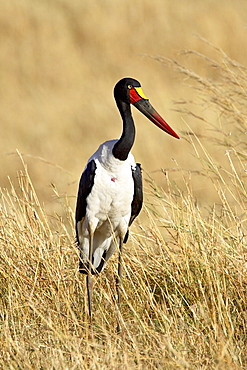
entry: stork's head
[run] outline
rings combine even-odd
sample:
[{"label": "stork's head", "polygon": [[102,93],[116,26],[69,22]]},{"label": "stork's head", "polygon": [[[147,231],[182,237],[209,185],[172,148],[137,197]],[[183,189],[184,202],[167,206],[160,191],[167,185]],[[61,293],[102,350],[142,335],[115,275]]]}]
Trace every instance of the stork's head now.
[{"label": "stork's head", "polygon": [[132,104],[141,112],[151,121],[157,126],[164,131],[174,137],[179,139],[179,137],[153,107],[150,103],[148,98],[144,94],[140,83],[136,80],[132,78],[123,78],[115,85],[114,92],[114,96],[117,102],[121,101],[127,104]]}]

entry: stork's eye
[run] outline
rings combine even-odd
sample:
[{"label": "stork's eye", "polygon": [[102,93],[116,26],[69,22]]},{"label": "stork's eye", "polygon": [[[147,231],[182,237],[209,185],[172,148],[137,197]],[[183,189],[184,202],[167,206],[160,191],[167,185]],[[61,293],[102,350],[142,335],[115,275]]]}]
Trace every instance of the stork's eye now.
[{"label": "stork's eye", "polygon": [[128,89],[132,89],[134,87],[132,85],[128,85]]}]

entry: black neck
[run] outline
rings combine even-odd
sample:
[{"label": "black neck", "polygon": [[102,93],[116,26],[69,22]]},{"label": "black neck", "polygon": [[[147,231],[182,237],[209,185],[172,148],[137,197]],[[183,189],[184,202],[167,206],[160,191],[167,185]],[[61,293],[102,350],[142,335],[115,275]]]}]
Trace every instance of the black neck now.
[{"label": "black neck", "polygon": [[120,138],[114,146],[112,151],[115,158],[116,158],[120,160],[126,160],[131,149],[134,143],[135,137],[135,130],[134,121],[131,114],[130,104],[127,104],[121,101],[116,101],[117,105],[123,121],[123,130],[122,134]]}]

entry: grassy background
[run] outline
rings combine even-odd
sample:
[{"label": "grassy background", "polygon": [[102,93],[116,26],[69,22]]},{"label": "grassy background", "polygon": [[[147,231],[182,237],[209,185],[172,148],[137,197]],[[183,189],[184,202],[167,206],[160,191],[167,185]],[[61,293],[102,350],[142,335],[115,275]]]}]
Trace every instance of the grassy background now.
[{"label": "grassy background", "polygon": [[[1,176],[2,187],[8,184],[7,176],[16,177],[16,170],[21,167],[18,155],[8,155],[17,149],[24,155],[37,192],[51,210],[57,207],[50,184],[55,183],[60,193],[72,196],[76,193],[78,179],[87,159],[100,143],[108,139],[119,137],[122,125],[111,93],[116,82],[125,75],[141,80],[144,91],[154,106],[180,135],[187,129],[183,115],[172,111],[175,107],[174,101],[193,99],[197,95],[187,88],[185,79],[144,55],[162,56],[173,58],[183,49],[205,51],[205,46],[196,35],[200,35],[223,50],[233,59],[244,63],[246,52],[244,11],[247,7],[244,1],[229,2],[201,1],[189,0],[184,4],[177,0],[171,5],[170,1],[155,0],[152,4],[148,1],[136,1],[134,7],[131,1],[115,2],[109,0],[99,1],[19,1],[2,1],[1,9],[0,106],[1,134],[0,138]],[[183,140],[179,142],[165,136],[135,110],[138,134],[133,153],[148,173],[163,168],[174,167],[171,156],[184,168],[190,170],[198,169],[189,145]],[[209,77],[218,74],[197,60],[184,59],[185,63],[196,68],[198,72]],[[209,125],[186,118],[187,122],[197,134],[208,134]],[[195,190],[199,197],[211,191],[210,185],[202,186],[200,179],[195,178]],[[208,119],[215,119],[215,113],[202,107],[201,114]],[[158,183],[162,182],[158,173],[153,175]],[[225,122],[220,122],[224,128]]]},{"label": "grassy background", "polygon": [[[0,16],[0,114],[1,126],[0,145],[1,167],[1,242],[0,283],[1,311],[0,363],[2,368],[72,369],[91,368],[215,368],[246,368],[246,207],[246,101],[247,79],[245,65],[246,55],[246,1],[169,1],[163,0],[126,2],[100,1],[2,1]],[[139,79],[152,104],[182,138],[179,142],[162,133],[135,110],[137,137],[133,151],[137,161],[143,164],[145,183],[145,206],[141,216],[132,229],[132,236],[125,251],[123,312],[121,319],[123,331],[120,337],[115,334],[116,317],[114,299],[115,259],[96,282],[94,303],[95,311],[93,337],[89,330],[85,311],[84,280],[77,272],[77,251],[73,243],[74,233],[73,219],[78,180],[87,159],[102,141],[120,136],[121,123],[112,95],[114,83],[125,75]]]}]

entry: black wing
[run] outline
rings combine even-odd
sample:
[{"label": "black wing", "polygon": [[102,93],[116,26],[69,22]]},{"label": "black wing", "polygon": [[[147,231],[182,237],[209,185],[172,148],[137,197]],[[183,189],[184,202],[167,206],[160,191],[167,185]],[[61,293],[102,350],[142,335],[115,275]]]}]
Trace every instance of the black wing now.
[{"label": "black wing", "polygon": [[[141,166],[138,162],[135,168],[136,169],[132,169],[132,175],[134,183],[134,194],[133,199],[131,205],[131,218],[130,216],[129,226],[133,223],[134,219],[138,216],[141,210],[143,202],[142,178]],[[128,236],[129,232],[127,230],[127,232],[124,239],[124,243],[126,243],[128,239]]]},{"label": "black wing", "polygon": [[86,199],[87,197],[90,193],[94,183],[95,172],[97,167],[95,162],[96,161],[92,160],[87,164],[87,166],[82,174],[79,185],[77,200],[76,211],[76,239],[79,246],[79,240],[77,226],[77,222],[82,220],[86,213],[86,209],[87,205]]}]

